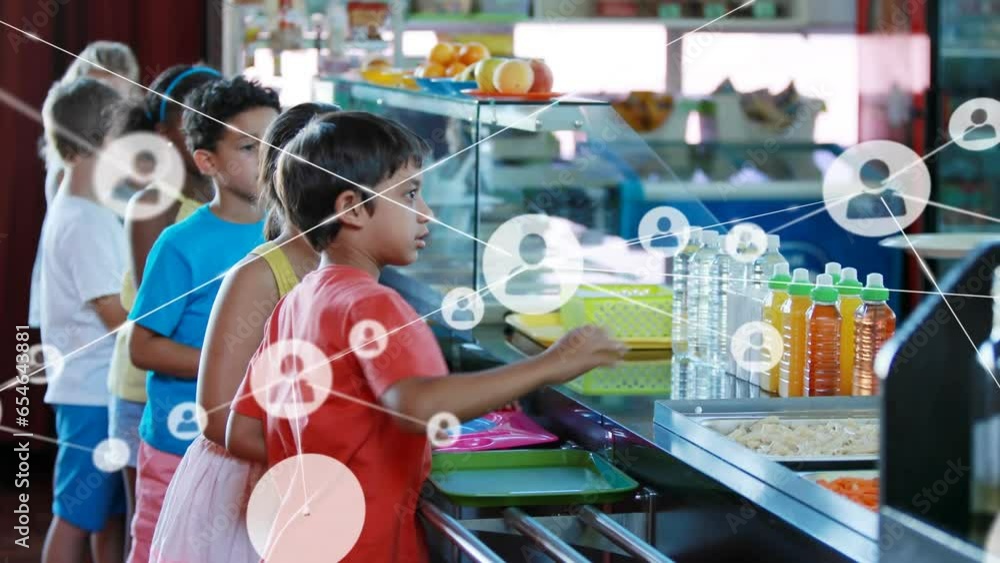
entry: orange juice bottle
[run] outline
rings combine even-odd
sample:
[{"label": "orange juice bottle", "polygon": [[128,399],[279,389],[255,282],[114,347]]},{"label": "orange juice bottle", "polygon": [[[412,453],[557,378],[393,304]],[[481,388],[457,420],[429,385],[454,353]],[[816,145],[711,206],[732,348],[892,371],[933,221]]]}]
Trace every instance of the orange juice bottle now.
[{"label": "orange juice bottle", "polygon": [[840,360],[841,374],[839,395],[846,396],[852,395],[853,391],[855,348],[855,313],[862,303],[860,295],[863,287],[857,277],[857,272],[855,268],[843,268],[841,276],[841,280],[838,286],[840,297],[840,313],[842,318],[841,331],[841,346]]},{"label": "orange juice bottle", "polygon": [[807,345],[807,324],[806,313],[812,304],[810,296],[811,290],[807,270],[803,268],[796,268],[789,286],[789,297],[781,307],[781,320],[783,343],[783,351],[779,374],[779,395],[783,397],[799,397],[803,395]]},{"label": "orange juice bottle", "polygon": [[854,395],[878,395],[878,379],[874,367],[876,355],[887,340],[894,334],[896,322],[895,314],[888,305],[889,291],[884,287],[882,274],[868,274],[866,286],[861,293],[863,303],[855,315],[856,332],[855,337],[855,356],[853,390]]},{"label": "orange juice bottle", "polygon": [[[789,266],[787,262],[775,264],[774,273],[768,282],[769,292],[766,296],[763,305],[764,322],[775,328],[780,335],[784,331],[781,319],[781,308],[789,296],[788,285],[792,278],[789,274]],[[760,386],[763,390],[773,393],[777,393],[780,374],[780,362],[769,371],[769,373],[761,376]]]},{"label": "orange juice bottle", "polygon": [[808,320],[807,339],[807,356],[804,392],[805,396],[833,396],[838,394],[840,382],[840,364],[841,316],[837,308],[839,296],[831,274],[818,275],[816,286],[811,292],[812,304],[806,315]]}]

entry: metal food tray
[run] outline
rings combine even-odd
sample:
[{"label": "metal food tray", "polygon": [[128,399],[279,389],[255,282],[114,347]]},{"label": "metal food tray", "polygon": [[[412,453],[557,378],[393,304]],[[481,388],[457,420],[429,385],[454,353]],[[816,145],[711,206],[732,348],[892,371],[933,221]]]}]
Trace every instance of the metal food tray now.
[{"label": "metal food tray", "polygon": [[[689,418],[701,426],[712,430],[724,437],[741,423],[751,423],[773,415],[786,423],[813,423],[837,420],[879,421],[880,405],[878,397],[809,397],[805,398],[768,398],[744,400],[682,401],[664,401],[664,405]],[[757,455],[784,465],[819,467],[832,469],[854,467],[874,467],[878,460],[878,454],[850,455],[782,456],[762,454],[746,448]]]}]

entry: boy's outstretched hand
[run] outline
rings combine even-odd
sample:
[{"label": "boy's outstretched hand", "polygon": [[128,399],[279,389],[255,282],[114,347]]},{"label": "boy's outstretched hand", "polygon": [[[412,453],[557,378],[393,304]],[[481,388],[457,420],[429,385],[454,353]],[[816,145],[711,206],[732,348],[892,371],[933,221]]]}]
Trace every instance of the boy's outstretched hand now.
[{"label": "boy's outstretched hand", "polygon": [[613,365],[621,361],[628,350],[628,346],[610,336],[605,329],[595,325],[589,325],[572,329],[542,354],[556,363],[555,378],[550,382],[554,384],[569,381],[595,368]]},{"label": "boy's outstretched hand", "polygon": [[519,362],[461,376],[441,377],[405,377],[387,389],[380,398],[382,405],[405,417],[397,417],[406,430],[417,433],[426,431],[426,424],[414,424],[413,420],[426,421],[439,412],[451,413],[463,421],[479,417],[545,385],[559,384],[573,379],[594,368],[611,365],[621,361],[628,349],[622,342],[612,339],[604,329],[594,326],[587,326],[572,330],[542,354]]}]

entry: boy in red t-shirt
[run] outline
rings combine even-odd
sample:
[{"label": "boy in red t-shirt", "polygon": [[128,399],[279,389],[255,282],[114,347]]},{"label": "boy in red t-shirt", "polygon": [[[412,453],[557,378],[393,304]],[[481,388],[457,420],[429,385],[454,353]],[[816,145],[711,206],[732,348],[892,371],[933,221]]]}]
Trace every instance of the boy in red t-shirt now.
[{"label": "boy in red t-shirt", "polygon": [[[318,270],[310,274],[278,304],[267,325],[256,359],[277,343],[307,342],[327,356],[332,377],[330,392],[318,408],[297,419],[266,416],[259,402],[274,394],[259,388],[258,362],[253,361],[232,409],[228,440],[238,440],[247,417],[265,419],[269,466],[299,454],[323,454],[344,463],[360,481],[366,504],[364,524],[360,537],[344,560],[362,562],[427,562],[427,551],[415,518],[417,493],[430,470],[426,422],[438,413],[452,413],[461,420],[473,419],[498,408],[541,386],[568,381],[593,368],[614,363],[622,359],[626,347],[595,326],[575,330],[543,354],[519,363],[477,373],[448,377],[446,364],[431,330],[397,292],[376,282],[385,265],[401,266],[413,263],[424,246],[432,213],[421,196],[419,170],[428,146],[411,132],[395,122],[360,112],[343,112],[320,117],[289,143],[277,167],[276,186],[291,222],[303,231],[322,257]],[[367,331],[365,321],[375,321],[384,328],[385,340],[362,347],[352,333],[364,335],[361,342],[372,342],[380,333]],[[343,178],[371,188],[383,197],[377,198]],[[300,365],[290,371],[305,374],[315,367]],[[322,552],[324,537],[316,537],[313,548]]]}]

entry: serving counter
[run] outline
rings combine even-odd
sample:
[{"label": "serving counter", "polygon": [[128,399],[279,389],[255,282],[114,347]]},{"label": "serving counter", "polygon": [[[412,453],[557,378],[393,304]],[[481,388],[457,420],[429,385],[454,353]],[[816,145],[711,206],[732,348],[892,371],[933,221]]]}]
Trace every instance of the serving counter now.
[{"label": "serving counter", "polygon": [[[878,515],[801,477],[798,471],[814,469],[810,465],[787,466],[759,455],[690,419],[681,411],[711,413],[724,409],[740,412],[801,408],[803,400],[815,409],[847,409],[868,413],[878,408],[876,398],[832,398],[828,400],[763,398],[714,401],[671,401],[668,396],[584,396],[563,387],[549,387],[523,400],[523,408],[544,426],[574,446],[601,453],[644,486],[633,500],[602,508],[666,556],[678,561],[803,561],[878,561]],[[504,361],[515,361],[530,352],[510,332],[495,326],[483,326],[475,332],[482,346]],[[478,531],[489,530],[496,535],[502,532],[501,516],[452,507],[455,515]],[[602,546],[588,542],[576,526],[561,526],[554,520],[551,527],[562,532],[573,545]],[[548,507],[539,513],[549,518],[575,514],[577,507]],[[729,384],[734,388],[749,385],[732,377]],[[852,467],[871,468],[872,462],[856,462]],[[503,537],[494,535],[491,542],[503,544]]]}]

